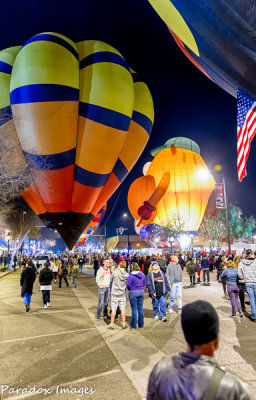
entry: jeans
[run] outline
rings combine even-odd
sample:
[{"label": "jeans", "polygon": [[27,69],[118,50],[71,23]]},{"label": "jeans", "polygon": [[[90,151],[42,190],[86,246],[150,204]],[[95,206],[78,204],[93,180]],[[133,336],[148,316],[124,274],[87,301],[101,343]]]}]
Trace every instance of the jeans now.
[{"label": "jeans", "polygon": [[203,270],[203,282],[205,282],[206,280],[206,276],[207,274],[207,283],[211,282],[210,281],[209,269],[205,269],[207,270]]},{"label": "jeans", "polygon": [[77,278],[72,278],[71,276],[71,283],[74,284],[74,288],[77,288]]},{"label": "jeans", "polygon": [[62,279],[63,278],[65,282],[67,287],[69,286],[69,285],[66,275],[59,275],[59,287],[61,287]]},{"label": "jeans", "polygon": [[97,311],[97,317],[99,317],[101,316],[102,308],[103,310],[103,314],[104,316],[107,315],[107,310],[108,302],[110,298],[110,287],[105,287],[107,288],[98,288],[98,293],[99,299]]},{"label": "jeans", "polygon": [[250,303],[251,309],[251,319],[256,319],[256,284],[247,284],[246,282],[246,288]]},{"label": "jeans", "polygon": [[180,282],[176,283],[173,283],[171,289],[169,303],[168,307],[169,309],[173,307],[175,296],[177,296],[178,306],[178,311],[181,311],[182,307],[182,283]]},{"label": "jeans", "polygon": [[50,290],[42,290],[42,294],[43,300],[44,305],[48,303],[50,303]]},{"label": "jeans", "polygon": [[54,280],[58,279],[57,278],[57,271],[55,272],[53,272]]},{"label": "jeans", "polygon": [[190,283],[194,285],[195,285],[195,275],[191,276],[190,277]]},{"label": "jeans", "polygon": [[229,295],[231,303],[232,311],[232,315],[236,315],[236,311],[237,309],[239,313],[242,313],[242,310],[240,302],[238,298],[239,292],[239,288],[236,286],[238,285],[227,285],[227,291]]},{"label": "jeans", "polygon": [[23,296],[25,306],[30,305],[31,301],[32,294],[25,293]]},{"label": "jeans", "polygon": [[160,316],[163,317],[161,318],[166,317],[166,301],[165,296],[160,296],[162,297],[158,298],[157,297],[152,299],[153,308],[154,316],[158,316],[159,314],[159,305],[160,307]]},{"label": "jeans", "polygon": [[132,313],[131,328],[136,329],[137,325],[137,313],[138,315],[138,325],[141,329],[144,325],[144,314],[143,310],[144,294],[144,290],[135,290],[129,292],[129,298],[132,311]]}]

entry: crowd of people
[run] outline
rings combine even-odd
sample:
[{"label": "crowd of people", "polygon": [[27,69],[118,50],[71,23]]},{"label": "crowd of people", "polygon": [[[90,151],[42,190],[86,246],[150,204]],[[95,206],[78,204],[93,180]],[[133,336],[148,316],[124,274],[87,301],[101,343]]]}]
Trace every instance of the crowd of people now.
[{"label": "crowd of people", "polygon": [[48,260],[42,265],[34,262],[32,257],[20,258],[22,295],[27,312],[29,311],[34,282],[38,274],[44,309],[50,307],[50,293],[52,289],[52,282],[59,282],[58,288],[62,286],[62,278],[69,287],[69,275],[75,290],[77,286],[77,280],[85,263],[93,266],[98,288],[98,301],[96,320],[103,318],[109,319],[108,329],[114,330],[116,318],[120,315],[122,329],[129,328],[126,319],[126,294],[127,290],[132,314],[130,325],[131,331],[144,326],[143,304],[146,291],[152,300],[152,316],[157,321],[167,322],[167,313],[174,313],[173,306],[176,298],[183,331],[187,344],[187,350],[174,356],[165,357],[156,364],[149,377],[147,396],[147,400],[214,399],[239,399],[252,400],[252,397],[244,383],[222,369],[213,357],[219,342],[219,320],[215,309],[210,303],[200,300],[182,306],[182,291],[185,272],[189,276],[191,288],[201,285],[210,286],[210,272],[216,270],[216,281],[222,284],[224,294],[229,296],[233,318],[238,314],[243,318],[245,309],[245,293],[247,292],[251,308],[251,320],[256,323],[256,262],[254,252],[249,249],[240,256],[223,254],[169,254],[141,257],[137,255],[130,256],[119,254],[62,255]]},{"label": "crowd of people", "polygon": [[[39,282],[43,297],[43,308],[50,307],[50,292],[52,288],[52,280],[55,284],[58,278],[58,287],[62,286],[63,281],[69,286],[68,275],[76,291],[77,287],[77,279],[85,264],[93,266],[98,288],[98,303],[96,319],[104,318],[111,319],[109,329],[114,329],[114,321],[117,316],[121,315],[123,329],[127,327],[125,320],[126,291],[128,291],[132,314],[131,329],[144,326],[143,315],[143,303],[146,290],[152,299],[152,309],[155,320],[160,320],[164,322],[167,320],[166,311],[173,314],[173,306],[176,298],[179,315],[182,309],[182,290],[184,282],[184,272],[189,276],[191,288],[200,284],[210,286],[210,272],[216,270],[216,280],[222,284],[224,296],[229,296],[232,312],[231,316],[235,317],[238,313],[242,318],[246,310],[245,301],[245,293],[247,293],[251,307],[251,320],[256,322],[256,264],[254,252],[249,249],[240,256],[201,252],[196,253],[174,254],[166,253],[162,255],[145,256],[133,255],[123,255],[118,253],[108,254],[64,254],[50,258],[44,263],[43,267],[31,257],[20,256],[18,263],[22,271],[21,277],[22,295],[27,311],[29,311],[33,286],[37,274],[39,274]],[[109,300],[111,313],[107,313]]]}]

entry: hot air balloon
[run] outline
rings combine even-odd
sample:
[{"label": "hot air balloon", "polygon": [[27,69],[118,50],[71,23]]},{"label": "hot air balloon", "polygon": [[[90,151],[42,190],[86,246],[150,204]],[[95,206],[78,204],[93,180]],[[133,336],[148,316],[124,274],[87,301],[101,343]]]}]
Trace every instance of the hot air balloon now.
[{"label": "hot air balloon", "polygon": [[165,145],[152,150],[153,160],[149,167],[145,176],[139,178],[132,183],[128,193],[128,205],[131,213],[135,219],[140,219],[139,223],[144,225],[153,224],[163,225],[167,219],[177,216],[183,220],[182,231],[198,231],[205,212],[210,195],[215,188],[215,181],[200,154],[200,148],[194,141],[181,137],[169,139]]},{"label": "hot air balloon", "polygon": [[85,229],[84,231],[77,242],[76,241],[76,246],[79,246],[84,245],[91,235],[95,232],[99,225],[102,221],[105,215],[107,207],[107,205],[104,205],[100,211],[96,214],[92,220]]},{"label": "hot air balloon", "polygon": [[255,117],[256,83],[255,79],[256,59],[256,50],[255,46],[256,38],[256,9],[254,0],[243,1],[225,0],[195,0],[191,1],[185,0],[148,0],[155,10],[166,24],[179,47],[192,63],[214,82],[237,99],[238,150],[237,159],[237,168],[239,182],[247,175],[246,167],[252,140],[256,133]]},{"label": "hot air balloon", "polygon": [[[92,40],[75,43],[68,38],[57,33],[41,33],[31,38],[20,48],[11,48],[0,52],[0,111],[9,116],[1,126],[0,133],[4,134],[5,123],[14,123],[17,135],[32,177],[32,183],[21,192],[23,198],[47,226],[57,229],[69,247],[73,246],[85,228],[115,191],[134,165],[146,145],[152,128],[154,112],[152,98],[148,88],[135,73],[131,72],[126,62],[118,51],[106,43]],[[24,158],[20,154],[20,160],[24,163]]]}]

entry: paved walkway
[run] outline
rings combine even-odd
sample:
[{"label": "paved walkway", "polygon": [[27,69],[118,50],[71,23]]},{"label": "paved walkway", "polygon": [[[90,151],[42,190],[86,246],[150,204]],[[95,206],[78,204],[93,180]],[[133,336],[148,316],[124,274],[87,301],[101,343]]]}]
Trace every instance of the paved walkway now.
[{"label": "paved walkway", "polygon": [[[153,366],[163,355],[174,353],[186,348],[180,325],[180,319],[176,312],[170,315],[166,324],[154,321],[150,299],[147,295],[144,303],[145,319],[145,327],[135,332],[128,330],[122,330],[119,321],[114,331],[108,330],[105,320],[95,321],[97,302],[97,288],[93,276],[80,276],[78,282],[78,291],[65,287],[58,289],[56,283],[52,292],[51,307],[46,310],[42,309],[41,295],[37,281],[34,290],[31,311],[26,314],[20,296],[19,279],[19,270],[0,279],[0,342],[1,370],[0,385],[9,386],[3,394],[2,399],[76,399],[84,398],[88,396],[94,399],[145,399],[148,376]],[[246,318],[230,318],[231,308],[228,300],[223,299],[222,286],[213,281],[211,287],[203,286],[192,288],[185,285],[183,292],[184,303],[201,298],[212,302],[219,314],[221,325],[221,339],[220,348],[216,355],[217,360],[235,375],[245,380],[256,398],[256,364],[255,333],[256,326]],[[47,395],[39,394],[6,393],[13,388],[32,388],[36,385],[35,389],[48,389]],[[80,393],[86,387],[95,393],[91,395]],[[128,322],[130,321],[130,305],[127,306]],[[215,280],[215,272],[210,276]]]}]

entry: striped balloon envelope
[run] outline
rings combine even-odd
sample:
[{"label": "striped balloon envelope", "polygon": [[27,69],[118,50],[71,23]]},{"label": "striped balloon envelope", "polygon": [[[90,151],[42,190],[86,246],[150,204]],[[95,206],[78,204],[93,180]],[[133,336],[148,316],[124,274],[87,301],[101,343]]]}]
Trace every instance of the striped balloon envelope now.
[{"label": "striped balloon envelope", "polygon": [[102,207],[102,208],[94,217],[92,220],[85,229],[84,231],[77,242],[76,241],[76,246],[79,246],[84,245],[89,238],[95,232],[99,225],[102,221],[105,215],[107,207],[107,204]]},{"label": "striped balloon envelope", "polygon": [[134,165],[145,147],[152,129],[154,114],[153,102],[148,86],[129,67],[119,52],[111,46],[103,42],[93,40],[76,43],[64,36],[56,33],[42,33],[31,38],[21,47],[7,49],[0,52],[0,113],[7,115],[0,127],[0,134],[5,134],[6,124],[11,123],[23,151],[19,156],[21,164],[25,159],[33,179],[31,184],[20,192],[23,198],[48,227],[56,228],[71,249],[85,228],[115,191]]}]

